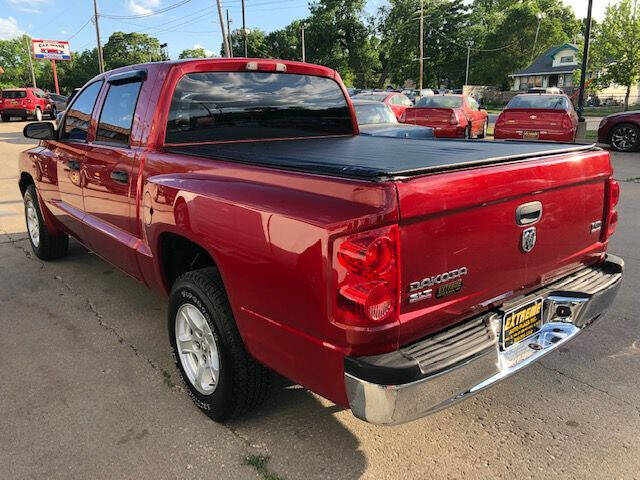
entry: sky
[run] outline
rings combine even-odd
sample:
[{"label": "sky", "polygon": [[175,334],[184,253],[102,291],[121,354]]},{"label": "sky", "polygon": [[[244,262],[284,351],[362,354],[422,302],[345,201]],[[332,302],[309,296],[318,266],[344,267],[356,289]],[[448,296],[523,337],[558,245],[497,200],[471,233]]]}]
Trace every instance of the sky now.
[{"label": "sky", "polygon": [[[168,43],[169,57],[176,58],[183,49],[202,47],[219,55],[221,40],[220,27],[215,0],[98,0],[101,36],[103,45],[113,31],[134,31],[147,33],[157,37],[161,43]],[[93,15],[93,0],[0,0],[0,39],[7,39],[26,32],[34,38],[53,40],[69,40],[73,51],[79,51],[96,46],[95,29],[91,19]],[[267,32],[286,26],[293,20],[308,15],[308,0],[245,0],[246,10],[246,23],[248,28],[259,28]],[[242,26],[241,0],[222,0],[223,8],[229,10],[232,30]],[[561,0],[566,4],[573,7],[578,17],[586,16],[587,0]],[[608,0],[594,0],[594,17],[601,20]],[[366,10],[372,15],[386,0],[368,0]],[[176,8],[157,14],[153,14],[174,4],[182,4]],[[134,18],[110,18],[138,16]]]}]

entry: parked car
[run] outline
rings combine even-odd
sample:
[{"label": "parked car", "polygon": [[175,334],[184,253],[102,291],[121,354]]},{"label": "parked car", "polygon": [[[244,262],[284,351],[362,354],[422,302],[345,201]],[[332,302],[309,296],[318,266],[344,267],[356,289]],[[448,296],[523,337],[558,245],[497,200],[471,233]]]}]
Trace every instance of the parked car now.
[{"label": "parked car", "polygon": [[494,129],[494,139],[503,139],[544,140],[564,142],[574,142],[578,125],[578,117],[569,98],[565,95],[555,94],[522,94],[514,96],[498,117]]},{"label": "parked car", "polygon": [[362,92],[351,97],[355,99],[371,100],[381,102],[389,106],[398,120],[406,108],[413,106],[413,102],[404,94],[398,92],[376,91],[371,92]]},{"label": "parked car", "polygon": [[[420,97],[430,95],[434,95],[434,91],[431,89],[414,89],[412,90],[406,90],[401,93],[403,93],[413,102],[417,101]],[[410,93],[405,93],[405,92],[409,92]]]},{"label": "parked car", "polygon": [[[40,143],[19,156],[19,187],[24,199],[28,240],[36,257],[47,261],[66,255],[70,235],[120,269],[169,297],[167,325],[175,366],[196,406],[218,422],[242,415],[264,399],[272,370],[344,407],[366,421],[385,424],[407,422],[464,400],[562,347],[601,316],[614,299],[623,275],[623,260],[606,252],[617,223],[618,184],[613,180],[610,153],[591,146],[524,142],[405,141],[361,135],[345,90],[336,71],[316,65],[267,59],[224,58],[150,63],[111,70],[90,80],[69,105],[56,132],[52,121],[27,124],[24,134]],[[589,345],[585,341],[573,348],[574,355]]]},{"label": "parked car", "polygon": [[615,150],[625,152],[636,151],[640,150],[640,111],[631,111],[629,112],[622,112],[609,115],[603,118],[598,129],[598,142],[608,144]]},{"label": "parked car", "polygon": [[52,115],[54,118],[58,112],[62,112],[66,109],[68,101],[67,97],[53,93],[47,93],[46,95],[51,101],[53,103],[52,108],[53,108]]},{"label": "parked car", "polygon": [[434,137],[433,128],[404,124],[399,123],[392,110],[388,105],[376,101],[368,100],[361,100],[357,99],[352,101],[358,122],[360,134],[367,135],[389,137],[422,139]]},{"label": "parked car", "polygon": [[415,107],[406,109],[399,122],[425,126],[435,128],[435,137],[462,138],[485,138],[488,127],[488,115],[486,110],[482,109],[472,97],[465,95],[434,95],[420,98],[416,103]]},{"label": "parked car", "polygon": [[4,122],[8,122],[13,117],[20,117],[23,121],[30,117],[39,121],[42,120],[44,115],[49,115],[52,119],[56,117],[53,111],[53,104],[46,96],[45,92],[37,88],[3,89],[0,100],[0,116]]},{"label": "parked car", "polygon": [[535,93],[542,94],[554,94],[559,95],[564,94],[563,90],[557,87],[533,87],[529,89],[528,89],[527,93],[531,93],[531,94]]}]

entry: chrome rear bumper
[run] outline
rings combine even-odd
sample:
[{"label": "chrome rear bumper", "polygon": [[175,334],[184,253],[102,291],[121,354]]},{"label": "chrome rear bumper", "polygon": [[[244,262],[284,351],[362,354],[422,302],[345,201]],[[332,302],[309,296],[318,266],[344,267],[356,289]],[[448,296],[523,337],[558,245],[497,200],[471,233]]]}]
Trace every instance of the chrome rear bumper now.
[{"label": "chrome rear bumper", "polygon": [[[605,261],[596,266],[583,269],[530,294],[513,300],[499,309],[480,316],[397,351],[373,357],[346,357],[345,362],[345,384],[350,407],[356,417],[375,424],[400,424],[436,412],[487,388],[522,369],[571,340],[594,321],[609,307],[616,295],[623,275],[624,263],[619,257],[607,255]],[[502,314],[513,306],[538,297],[544,298],[544,322],[540,331],[506,350],[500,348],[498,339],[501,327]]]}]

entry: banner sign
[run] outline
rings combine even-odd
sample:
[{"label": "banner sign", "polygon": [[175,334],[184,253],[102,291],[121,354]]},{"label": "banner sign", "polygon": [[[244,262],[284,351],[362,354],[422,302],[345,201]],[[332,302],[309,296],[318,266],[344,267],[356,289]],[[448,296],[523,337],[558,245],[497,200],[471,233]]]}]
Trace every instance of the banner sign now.
[{"label": "banner sign", "polygon": [[32,42],[33,53],[35,58],[40,59],[63,60],[71,60],[71,55],[68,41],[59,41],[49,40],[33,39]]}]

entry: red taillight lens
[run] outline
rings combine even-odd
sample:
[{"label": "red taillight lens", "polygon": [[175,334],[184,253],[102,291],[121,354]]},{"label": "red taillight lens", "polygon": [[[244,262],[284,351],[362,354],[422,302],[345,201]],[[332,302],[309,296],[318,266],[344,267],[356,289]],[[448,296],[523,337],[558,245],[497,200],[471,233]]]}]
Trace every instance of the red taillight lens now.
[{"label": "red taillight lens", "polygon": [[336,283],[336,296],[334,320],[341,325],[364,327],[372,327],[396,321],[398,312],[398,251],[397,226],[351,236],[346,239],[340,239],[335,242],[336,250],[334,261],[334,268]]},{"label": "red taillight lens", "polygon": [[365,276],[375,275],[383,272],[390,266],[393,254],[392,249],[392,241],[386,237],[381,237],[368,236],[346,241],[341,245],[337,255],[339,261],[344,267],[353,272]]},{"label": "red taillight lens", "polygon": [[27,103],[32,103],[32,99],[31,98],[27,98]]},{"label": "red taillight lens", "polygon": [[459,122],[457,115],[454,110],[451,114],[450,118],[449,123],[453,125],[457,125]]},{"label": "red taillight lens", "polygon": [[618,218],[618,213],[615,208],[619,202],[620,196],[620,184],[611,178],[609,178],[607,186],[607,197],[608,213],[606,219],[605,232],[605,236],[604,240],[606,240],[614,234],[617,226]]}]

